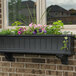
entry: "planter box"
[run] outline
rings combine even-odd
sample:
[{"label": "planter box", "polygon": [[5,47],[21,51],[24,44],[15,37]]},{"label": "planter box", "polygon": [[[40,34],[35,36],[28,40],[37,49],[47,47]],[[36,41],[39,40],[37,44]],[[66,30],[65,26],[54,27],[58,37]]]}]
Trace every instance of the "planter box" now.
[{"label": "planter box", "polygon": [[61,49],[64,45],[63,42],[65,35],[29,35],[25,36],[0,36],[0,52],[5,53],[7,59],[10,58],[8,57],[13,58],[11,57],[10,56],[12,56],[12,53],[25,53],[40,54],[53,54],[60,58],[61,58],[63,65],[64,63],[63,59],[64,61],[64,59],[67,60],[67,57],[74,54],[74,40],[73,36],[69,35],[67,35],[68,39],[67,47],[68,49],[69,50],[65,49],[61,50]]}]

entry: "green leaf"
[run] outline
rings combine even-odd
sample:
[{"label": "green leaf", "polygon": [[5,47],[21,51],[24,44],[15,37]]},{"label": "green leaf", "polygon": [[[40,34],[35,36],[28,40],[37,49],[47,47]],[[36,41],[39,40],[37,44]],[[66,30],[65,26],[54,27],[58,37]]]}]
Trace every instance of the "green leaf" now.
[{"label": "green leaf", "polygon": [[65,40],[69,39],[67,38],[69,37],[64,37]]}]

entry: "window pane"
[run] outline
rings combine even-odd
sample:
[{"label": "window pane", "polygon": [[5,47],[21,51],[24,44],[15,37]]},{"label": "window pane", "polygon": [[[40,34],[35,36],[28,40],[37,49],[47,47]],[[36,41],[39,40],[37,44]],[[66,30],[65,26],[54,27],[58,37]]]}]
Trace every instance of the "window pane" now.
[{"label": "window pane", "polygon": [[13,22],[18,21],[19,21],[23,22],[26,26],[30,23],[32,22],[36,23],[36,0],[8,0],[8,21],[10,26]]},{"label": "window pane", "polygon": [[52,21],[61,20],[65,23],[63,24],[76,24],[76,0],[46,0],[47,14],[47,24],[51,24],[54,22]]}]

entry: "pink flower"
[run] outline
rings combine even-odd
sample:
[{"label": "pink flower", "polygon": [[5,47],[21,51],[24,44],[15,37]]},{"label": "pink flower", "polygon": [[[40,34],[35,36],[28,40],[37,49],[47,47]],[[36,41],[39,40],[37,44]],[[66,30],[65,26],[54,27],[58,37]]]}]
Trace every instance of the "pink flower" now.
[{"label": "pink flower", "polygon": [[37,24],[36,26],[35,24],[34,29],[37,28]]},{"label": "pink flower", "polygon": [[29,28],[30,27],[34,26],[31,24],[33,23],[29,24]]},{"label": "pink flower", "polygon": [[38,27],[42,28],[42,25],[38,24]]},{"label": "pink flower", "polygon": [[25,26],[23,31],[27,31],[26,30]]},{"label": "pink flower", "polygon": [[46,28],[42,28],[42,31],[46,30],[44,29]]},{"label": "pink flower", "polygon": [[44,25],[44,27],[47,27],[47,25]]},{"label": "pink flower", "polygon": [[24,29],[22,28],[18,29],[21,31]]},{"label": "pink flower", "polygon": [[21,33],[21,31],[18,31],[18,35],[22,34]]}]

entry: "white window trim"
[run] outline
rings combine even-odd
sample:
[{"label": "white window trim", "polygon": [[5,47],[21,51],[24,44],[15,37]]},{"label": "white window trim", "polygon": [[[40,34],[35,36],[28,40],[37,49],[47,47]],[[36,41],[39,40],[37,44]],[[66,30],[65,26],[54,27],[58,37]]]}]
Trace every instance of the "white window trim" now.
[{"label": "white window trim", "polygon": [[[7,28],[11,29],[9,28],[15,28],[15,26],[9,26],[8,23],[8,10],[7,6],[8,4],[7,0],[2,0],[3,5],[2,3],[3,7],[3,29],[9,29]],[[39,22],[41,13],[43,12],[39,11],[41,10],[39,9],[43,7],[39,5],[41,5],[41,1],[39,0],[37,0],[37,10],[36,8],[37,12],[37,24]],[[21,25],[21,27],[22,27],[22,26]],[[24,26],[23,25],[23,27],[24,27]],[[27,25],[27,27],[28,27],[28,26]]]},{"label": "white window trim", "polygon": [[[46,0],[37,0],[37,24],[38,24],[40,19],[40,23],[41,24],[46,24],[46,12],[44,15],[41,21],[40,18],[41,20],[41,17],[45,11],[46,9]],[[3,29],[11,28],[15,28],[11,26],[8,26],[8,17],[7,12],[8,10],[7,5],[7,1],[6,0],[2,0],[3,2],[2,1],[3,5],[3,10],[4,8],[3,13],[3,26],[4,24]],[[76,25],[64,25],[64,30],[61,31],[63,31],[67,30],[68,31],[72,31],[72,32],[76,33]]]},{"label": "white window trim", "polygon": [[37,8],[38,13],[37,16],[37,24],[39,24],[39,23],[43,25],[47,24],[46,23],[46,12],[45,14],[46,8],[46,4],[45,0],[39,0],[38,3],[39,1]]},{"label": "white window trim", "polygon": [[[1,16],[2,24],[1,23],[2,27],[0,28],[0,32],[3,28],[3,5],[1,5],[1,14],[2,18]],[[2,0],[1,0],[1,4],[3,4]]]}]

